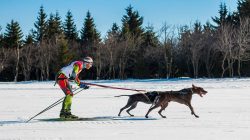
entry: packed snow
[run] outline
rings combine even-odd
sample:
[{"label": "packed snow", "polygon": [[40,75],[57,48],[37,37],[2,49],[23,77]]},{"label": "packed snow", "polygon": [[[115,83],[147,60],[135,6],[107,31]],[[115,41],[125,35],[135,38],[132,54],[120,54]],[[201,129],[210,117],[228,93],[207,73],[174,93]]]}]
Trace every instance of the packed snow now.
[{"label": "packed snow", "polygon": [[202,98],[198,95],[193,95],[192,104],[196,113],[200,118],[193,117],[188,107],[177,103],[171,102],[163,113],[167,118],[161,118],[158,113],[158,109],[153,110],[149,115],[150,119],[145,119],[145,115],[151,104],[139,103],[136,109],[130,112],[136,116],[131,118],[125,111],[121,114],[122,118],[117,116],[120,109],[126,104],[128,97],[115,97],[113,96],[125,94],[130,95],[138,92],[132,91],[104,88],[92,86],[87,90],[81,92],[74,96],[72,107],[72,113],[87,120],[79,121],[53,121],[53,119],[58,118],[61,107],[61,104],[51,109],[36,117],[26,124],[27,120],[64,96],[58,85],[54,86],[54,81],[42,82],[31,81],[27,82],[0,82],[0,140],[155,140],[160,139],[175,140],[179,140],[183,139],[188,140],[248,140],[250,136],[250,78],[245,78],[239,79],[235,78],[225,79],[198,79],[181,78],[177,79],[155,79],[137,80],[133,79],[129,80],[111,80],[83,81],[97,84],[122,88],[139,89],[149,91],[179,90],[185,88],[189,88],[193,84],[204,88],[208,93]]}]

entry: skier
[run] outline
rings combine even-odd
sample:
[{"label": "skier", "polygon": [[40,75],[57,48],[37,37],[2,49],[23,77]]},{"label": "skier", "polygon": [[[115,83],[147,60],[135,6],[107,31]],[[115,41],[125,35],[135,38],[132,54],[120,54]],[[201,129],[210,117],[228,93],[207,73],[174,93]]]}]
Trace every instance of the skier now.
[{"label": "skier", "polygon": [[62,104],[62,108],[60,112],[60,118],[67,119],[67,118],[71,119],[75,119],[79,118],[75,115],[71,114],[71,110],[72,100],[73,96],[72,87],[69,82],[69,80],[74,80],[74,81],[80,88],[87,89],[90,87],[88,86],[83,83],[81,83],[79,78],[78,77],[80,72],[85,68],[85,69],[89,69],[91,68],[93,63],[93,59],[90,57],[86,57],[81,61],[75,61],[69,64],[69,65],[62,68],[61,69],[57,74],[56,79],[56,81],[64,93],[65,95],[65,97]]}]

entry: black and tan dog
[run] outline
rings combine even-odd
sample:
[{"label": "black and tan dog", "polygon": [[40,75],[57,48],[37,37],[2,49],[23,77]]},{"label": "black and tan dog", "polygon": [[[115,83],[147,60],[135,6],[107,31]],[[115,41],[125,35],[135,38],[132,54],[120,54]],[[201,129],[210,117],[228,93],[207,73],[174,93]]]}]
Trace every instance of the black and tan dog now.
[{"label": "black and tan dog", "polygon": [[167,107],[169,102],[172,101],[187,105],[190,109],[191,110],[191,114],[198,118],[199,116],[195,114],[195,113],[191,104],[192,95],[195,94],[197,94],[201,96],[201,97],[207,93],[203,88],[192,85],[192,88],[189,88],[183,89],[179,91],[156,91],[148,92],[144,94],[143,93],[139,93],[131,95],[124,95],[116,96],[114,97],[128,96],[129,98],[127,104],[122,108],[121,108],[119,113],[118,115],[119,117],[121,113],[124,109],[129,108],[129,109],[125,111],[131,116],[135,116],[131,114],[130,114],[129,110],[130,111],[135,108],[136,108],[138,102],[142,102],[148,104],[152,104],[145,117],[148,118],[148,114],[154,109],[160,106],[161,106],[161,109],[157,112],[162,116],[160,117],[166,118],[166,116],[164,116],[160,113]]},{"label": "black and tan dog", "polygon": [[138,102],[142,102],[148,104],[152,104],[155,100],[159,93],[155,91],[151,91],[153,92],[148,92],[144,94],[145,93],[139,93],[131,95],[124,95],[116,96],[114,97],[128,96],[129,98],[126,105],[122,108],[121,108],[119,113],[118,115],[119,117],[121,113],[124,109],[129,108],[129,109],[125,111],[131,116],[135,116],[129,113],[131,112],[128,111],[130,111],[135,108],[136,108]]},{"label": "black and tan dog", "polygon": [[192,96],[193,94],[197,94],[201,96],[202,97],[208,92],[201,87],[199,87],[192,85],[192,88],[189,88],[183,89],[179,91],[168,91],[159,93],[158,98],[154,105],[151,107],[150,108],[145,116],[147,118],[148,118],[148,114],[154,109],[160,106],[161,106],[161,109],[157,112],[162,116],[160,117],[166,118],[166,116],[164,116],[160,113],[168,106],[168,103],[172,101],[177,102],[181,104],[183,104],[189,107],[191,111],[191,115],[193,115],[197,118],[199,118],[199,116],[195,114],[194,110],[191,104]]}]

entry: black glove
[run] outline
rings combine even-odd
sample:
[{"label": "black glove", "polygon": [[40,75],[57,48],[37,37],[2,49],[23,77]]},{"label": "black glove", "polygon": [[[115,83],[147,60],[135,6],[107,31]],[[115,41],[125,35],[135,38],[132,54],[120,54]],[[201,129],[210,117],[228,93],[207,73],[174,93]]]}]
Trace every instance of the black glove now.
[{"label": "black glove", "polygon": [[82,83],[81,84],[80,82],[79,87],[85,89],[89,89],[89,86],[86,85]]},{"label": "black glove", "polygon": [[72,74],[71,74],[69,79],[71,80],[75,80],[76,76],[76,75],[73,71]]}]

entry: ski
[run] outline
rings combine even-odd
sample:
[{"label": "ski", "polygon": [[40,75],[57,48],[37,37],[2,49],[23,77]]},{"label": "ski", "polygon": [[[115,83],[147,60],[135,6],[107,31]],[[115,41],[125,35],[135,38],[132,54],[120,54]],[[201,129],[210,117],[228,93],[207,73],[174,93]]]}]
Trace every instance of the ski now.
[{"label": "ski", "polygon": [[158,118],[154,118],[148,117],[150,118],[140,117],[133,117],[125,116],[123,117],[99,117],[85,118],[81,117],[77,118],[54,118],[42,119],[38,119],[38,121],[58,122],[63,121],[120,121],[118,120],[123,121],[123,120],[126,121],[138,121],[142,120],[140,121],[147,120],[158,120]]}]

